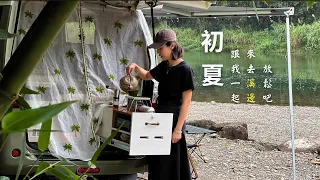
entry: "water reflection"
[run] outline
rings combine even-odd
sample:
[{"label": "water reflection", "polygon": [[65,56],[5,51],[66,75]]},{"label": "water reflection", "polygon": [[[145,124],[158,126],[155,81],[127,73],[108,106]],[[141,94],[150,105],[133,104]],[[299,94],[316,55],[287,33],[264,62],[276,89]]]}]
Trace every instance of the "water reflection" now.
[{"label": "water reflection", "polygon": [[[194,92],[193,100],[202,102],[205,101],[212,101],[228,103],[232,102],[231,98],[234,93],[240,96],[240,103],[248,103],[247,100],[248,94],[254,93],[255,97],[255,104],[267,104],[268,102],[263,99],[263,95],[272,94],[272,100],[271,104],[276,105],[288,105],[288,86],[287,63],[285,56],[285,54],[255,54],[255,58],[250,59],[246,57],[246,52],[242,52],[240,55],[240,59],[231,59],[231,53],[208,53],[190,52],[185,54],[184,59],[191,65],[195,72],[195,80],[196,88]],[[293,95],[294,105],[305,106],[320,106],[320,73],[318,69],[320,66],[320,61],[317,55],[302,55],[293,54],[292,59]],[[221,81],[224,85],[221,87],[213,86],[202,87],[202,82],[204,79],[204,69],[201,64],[223,64]],[[232,66],[238,63],[240,74],[232,73]],[[272,74],[263,72],[264,66],[271,64]],[[250,74],[246,71],[249,67],[251,63],[255,69],[254,74]],[[271,80],[272,88],[266,88],[264,82],[267,80]],[[254,81],[255,86],[247,87],[250,79]],[[240,82],[240,84],[230,84],[233,82]]]}]

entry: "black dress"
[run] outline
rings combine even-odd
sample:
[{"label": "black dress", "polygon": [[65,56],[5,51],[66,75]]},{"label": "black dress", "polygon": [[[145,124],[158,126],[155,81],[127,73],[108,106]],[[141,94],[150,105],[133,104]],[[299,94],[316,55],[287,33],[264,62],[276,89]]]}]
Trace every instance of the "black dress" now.
[{"label": "black dress", "polygon": [[[156,112],[163,113],[173,113],[173,122],[172,131],[173,131],[178,121],[179,114],[182,101],[182,92],[188,90],[194,90],[194,86],[193,79],[194,78],[193,71],[189,65],[184,61],[175,66],[171,67],[168,66],[168,61],[162,61],[159,65],[150,71],[153,78],[159,82],[158,89],[158,97],[157,101]],[[185,123],[182,130],[182,138],[176,143],[171,143],[171,151],[170,155],[159,155],[147,156],[149,166],[148,167],[149,176],[148,177],[149,180],[191,180],[191,173],[189,165],[185,135]]]}]

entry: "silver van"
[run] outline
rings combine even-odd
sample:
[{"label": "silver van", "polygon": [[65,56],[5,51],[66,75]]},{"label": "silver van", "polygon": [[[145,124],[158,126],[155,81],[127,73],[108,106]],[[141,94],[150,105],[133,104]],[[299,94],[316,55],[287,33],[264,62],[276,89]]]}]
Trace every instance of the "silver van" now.
[{"label": "silver van", "polygon": [[[14,177],[17,171],[20,159],[23,158],[23,167],[21,173],[22,176],[27,174],[31,167],[35,166],[31,172],[34,173],[41,162],[42,161],[46,161],[51,164],[55,163],[60,160],[49,151],[41,153],[37,146],[37,142],[31,140],[32,135],[37,136],[38,131],[35,130],[34,132],[30,131],[27,133],[13,133],[9,134],[0,153],[0,176]],[[134,179],[136,173],[142,173],[147,171],[147,163],[145,157],[133,157],[129,155],[127,151],[111,146],[107,146],[102,152],[97,160],[96,167],[89,170],[89,173],[96,177],[105,176],[101,179],[108,179],[105,177],[118,178],[123,177],[123,179],[128,178]],[[20,27],[22,22],[21,19],[28,18],[23,10],[25,8],[24,4],[28,1],[0,1],[0,17],[1,15],[0,29],[5,29],[9,32],[21,35]],[[15,49],[18,45],[19,37],[6,40],[0,41],[0,72],[9,60]],[[69,158],[69,162],[62,162],[59,164],[69,168],[74,172],[80,174],[88,167],[88,162]],[[41,5],[45,6],[46,2],[44,1],[32,1],[36,3],[41,3]],[[154,54],[149,56],[149,62],[145,62],[146,65],[152,66],[150,62],[150,57],[154,57]],[[142,26],[139,21],[135,21],[136,26]],[[25,147],[25,154],[21,154],[21,150]],[[90,2],[82,2],[82,7],[87,3],[91,3]],[[19,107],[15,106],[14,110],[19,110]],[[106,7],[101,7],[100,10],[105,10]],[[146,30],[149,31],[148,27],[142,27]],[[4,139],[4,137],[0,137],[0,141]],[[146,33],[150,35],[150,31]],[[102,6],[98,4],[95,6]],[[150,88],[152,95],[152,88]],[[146,48],[144,53],[147,52]],[[89,13],[95,13],[94,11]]]}]

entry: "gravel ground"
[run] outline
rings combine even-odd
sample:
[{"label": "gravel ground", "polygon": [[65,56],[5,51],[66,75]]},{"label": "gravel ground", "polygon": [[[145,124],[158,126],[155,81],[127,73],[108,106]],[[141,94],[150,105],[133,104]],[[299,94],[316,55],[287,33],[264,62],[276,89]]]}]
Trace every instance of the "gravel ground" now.
[{"label": "gravel ground", "polygon": [[[199,176],[198,180],[211,180],[215,179],[230,180],[246,180],[250,179],[273,180],[280,180],[293,179],[292,174],[292,170],[291,153],[273,150],[267,150],[262,146],[257,143],[252,141],[232,140],[212,136],[208,136],[202,142],[201,149],[208,163],[204,163],[201,159],[193,155],[197,171]],[[264,143],[270,143],[278,145],[282,143],[290,140],[290,120],[289,107],[280,106],[240,104],[226,104],[214,103],[192,102],[189,113],[188,121],[201,120],[211,120],[216,123],[229,122],[245,122],[248,126],[249,139]],[[316,107],[302,107],[294,106],[295,138],[318,138],[320,130],[320,108]],[[320,165],[313,165],[310,161],[315,158],[316,154],[310,153],[296,153],[296,180],[320,179]],[[192,142],[194,137],[188,136],[188,142]],[[147,173],[138,176],[147,178]]]}]

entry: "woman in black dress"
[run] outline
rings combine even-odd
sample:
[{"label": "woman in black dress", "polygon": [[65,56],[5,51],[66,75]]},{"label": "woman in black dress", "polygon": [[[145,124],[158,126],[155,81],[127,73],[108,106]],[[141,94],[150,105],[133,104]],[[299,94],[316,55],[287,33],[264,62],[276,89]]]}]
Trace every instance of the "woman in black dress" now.
[{"label": "woman in black dress", "polygon": [[127,72],[130,76],[133,70],[138,74],[141,79],[146,80],[151,80],[153,78],[159,82],[158,89],[158,95],[156,108],[156,112],[163,113],[173,113],[172,142],[170,155],[160,155],[148,156],[148,171],[149,173],[148,180],[191,180],[191,175],[188,158],[185,135],[185,120],[186,120],[194,88],[193,78],[194,77],[192,68],[182,59],[183,54],[183,50],[177,41],[175,32],[169,29],[165,29],[157,33],[154,43],[149,46],[149,48],[157,49],[157,53],[164,60],[154,68],[148,71],[140,67],[134,63],[130,64],[127,68]]}]

